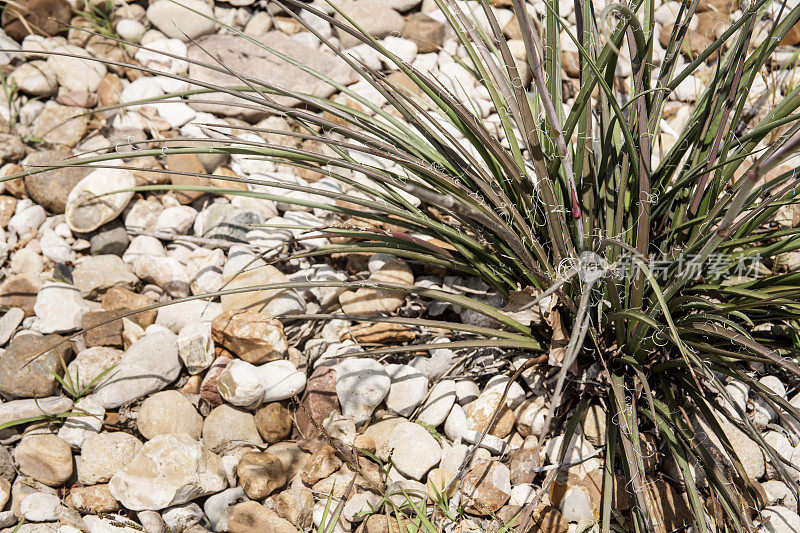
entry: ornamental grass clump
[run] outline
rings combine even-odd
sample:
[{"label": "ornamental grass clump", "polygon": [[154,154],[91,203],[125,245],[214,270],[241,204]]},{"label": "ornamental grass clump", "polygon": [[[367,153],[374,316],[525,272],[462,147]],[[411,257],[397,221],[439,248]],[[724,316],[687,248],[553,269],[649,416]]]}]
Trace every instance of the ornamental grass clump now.
[{"label": "ornamental grass clump", "polygon": [[[800,144],[800,87],[790,88],[765,110],[754,108],[752,90],[766,68],[788,73],[771,59],[779,43],[800,19],[800,8],[758,0],[741,5],[738,16],[706,49],[693,50],[687,37],[699,0],[682,3],[662,57],[655,58],[654,1],[642,0],[598,8],[586,0],[575,1],[577,30],[560,17],[558,0],[547,0],[543,20],[530,16],[523,0],[511,1],[525,49],[512,51],[489,2],[435,1],[461,46],[455,61],[477,81],[500,119],[492,123],[456,79],[442,80],[400,59],[333,3],[334,15],[298,0],[284,0],[290,14],[358,74],[367,90],[353,90],[230,26],[226,29],[333,87],[340,96],[325,98],[292,91],[230,69],[212,55],[188,62],[238,79],[230,87],[137,67],[192,84],[190,90],[121,105],[156,105],[189,97],[210,103],[224,95],[226,104],[282,116],[293,126],[288,132],[241,126],[257,135],[231,135],[212,123],[202,126],[212,137],[163,139],[161,149],[141,145],[123,157],[221,153],[313,171],[339,182],[343,192],[261,176],[244,177],[187,172],[183,175],[226,181],[232,186],[151,185],[138,191],[172,189],[261,198],[332,212],[348,222],[302,229],[335,242],[315,249],[299,249],[290,258],[357,253],[387,253],[454,275],[480,280],[487,296],[442,286],[330,281],[297,282],[223,290],[206,296],[271,288],[368,287],[454,305],[486,317],[472,323],[429,316],[350,316],[339,313],[303,315],[306,320],[341,318],[447,329],[454,335],[453,349],[513,354],[518,377],[536,372],[547,410],[531,453],[530,481],[537,488],[536,497],[518,519],[527,524],[541,498],[569,465],[563,444],[557,469],[538,465],[539,450],[553,434],[570,443],[588,412],[602,412],[602,501],[597,515],[601,530],[653,531],[660,527],[663,510],[646,463],[648,442],[674,466],[675,482],[684,487],[696,530],[750,531],[767,498],[732,449],[730,427],[746,435],[750,446],[759,447],[788,486],[797,494],[795,467],[771,447],[725,386],[730,380],[746,385],[752,398],[775,410],[783,420],[800,419],[796,408],[759,381],[767,369],[796,384],[800,376],[797,364],[800,274],[784,268],[786,254],[800,248],[797,228],[776,225],[775,218],[795,204],[800,185],[791,162]],[[402,82],[341,51],[314,27],[308,14],[329,22],[342,37],[354,38],[404,75]],[[674,132],[662,118],[672,95],[701,78],[693,75],[706,64],[712,65],[682,130]],[[566,106],[561,47],[576,48],[579,83]],[[89,154],[65,164],[103,166],[123,156]],[[415,344],[367,351],[367,356],[416,352],[436,345]],[[616,509],[612,486],[626,487],[631,511]],[[773,21],[756,44],[751,39],[769,13]],[[314,141],[324,148],[311,151],[303,141]],[[435,526],[425,518],[422,529]]]}]

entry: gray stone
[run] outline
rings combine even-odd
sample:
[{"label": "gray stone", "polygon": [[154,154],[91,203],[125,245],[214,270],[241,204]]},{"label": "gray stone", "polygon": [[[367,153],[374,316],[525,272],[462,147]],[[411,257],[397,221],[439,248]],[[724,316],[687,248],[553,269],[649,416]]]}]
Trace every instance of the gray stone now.
[{"label": "gray stone", "polygon": [[411,366],[405,365],[387,365],[386,370],[392,381],[390,389],[385,401],[388,409],[401,416],[406,417],[410,416],[416,407],[422,403],[428,391],[428,380],[426,376]]},{"label": "gray stone", "polygon": [[353,420],[357,426],[369,421],[375,408],[387,396],[391,384],[391,380],[382,365],[373,359],[365,359],[349,358],[340,363],[337,370],[336,392],[344,415]]},{"label": "gray stone", "polygon": [[[151,23],[168,37],[188,41],[214,32],[215,25],[212,19],[214,15],[213,11],[209,5],[201,0],[185,0],[179,3],[175,3],[168,0],[160,0],[151,3],[146,13],[148,19]],[[187,7],[198,12],[190,11]]]},{"label": "gray stone", "polygon": [[211,329],[211,324],[206,322],[195,322],[185,325],[180,331],[178,337],[178,344],[179,356],[190,374],[194,375],[200,373],[209,367],[213,362],[215,358],[215,352]]},{"label": "gray stone", "polygon": [[213,530],[219,532],[224,531],[225,524],[223,520],[228,507],[246,499],[244,491],[242,487],[234,487],[225,490],[206,499],[203,505],[203,509],[208,520]]},{"label": "gray stone", "polygon": [[200,497],[220,492],[227,487],[227,480],[221,459],[201,444],[185,434],[159,435],[148,441],[130,464],[124,469],[113,476],[109,484],[112,495],[127,508],[133,510],[157,510],[188,502]]},{"label": "gray stone", "polygon": [[400,473],[413,479],[420,480],[432,468],[439,464],[441,457],[441,448],[430,432],[421,425],[411,422],[401,422],[394,427],[389,436],[388,442],[392,463]]},{"label": "gray stone", "polygon": [[178,356],[176,335],[162,328],[152,330],[157,326],[150,326],[144,336],[132,344],[125,354],[109,380],[92,395],[105,409],[112,409],[145,396],[162,389],[177,379],[181,368],[180,360]]},{"label": "gray stone", "polygon": [[229,204],[214,204],[204,211],[203,222],[203,237],[207,238],[225,240],[234,242],[247,243],[246,235],[255,225],[264,224],[264,217],[258,212],[241,209],[234,207]]},{"label": "gray stone", "polygon": [[160,325],[177,334],[186,326],[190,324],[205,323],[210,323],[221,313],[222,309],[220,304],[215,302],[208,302],[200,300],[188,300],[190,301],[177,302],[167,306],[159,307],[156,319],[156,324]]},{"label": "gray stone", "polygon": [[[405,23],[403,17],[396,11],[390,7],[392,3],[375,0],[354,0],[341,3],[341,10],[358,23],[364,31],[376,39],[380,39],[395,32],[399,35]],[[336,33],[343,47],[346,48],[360,44],[362,42],[337,27]],[[336,18],[341,22],[348,24],[341,15],[337,13]]]},{"label": "gray stone", "polygon": [[456,399],[456,383],[452,380],[441,380],[434,386],[417,418],[421,422],[436,427],[443,423],[446,419]]},{"label": "gray stone", "polygon": [[137,285],[138,279],[134,274],[132,268],[116,255],[106,254],[108,255],[87,256],[80,260],[72,273],[75,286],[79,288],[82,296],[89,299],[97,299],[112,287],[120,287],[131,290]]},{"label": "gray stone", "polygon": [[[280,87],[325,98],[335,93],[335,88],[290,65],[272,53],[246,40],[233,35],[212,35],[201,39],[189,48],[189,58],[193,60],[206,61],[209,52],[234,72],[247,76],[263,76],[263,72],[270,72],[270,82]],[[290,56],[300,63],[316,70],[344,85],[349,85],[357,80],[357,74],[343,62],[333,57],[322,54],[318,50],[301,45],[297,41],[278,31],[273,31],[257,37],[262,43]],[[219,100],[220,104],[189,103],[196,109],[231,116],[241,116],[251,118],[263,118],[265,112],[248,110],[229,104],[240,100],[226,94],[204,95],[204,100]],[[234,77],[190,63],[189,78],[224,86],[235,85],[240,82]],[[275,100],[282,105],[297,105],[297,99],[276,95]]]},{"label": "gray stone", "polygon": [[88,416],[82,416],[78,415],[69,417],[59,429],[58,434],[59,438],[78,448],[82,447],[87,437],[100,432],[103,426],[105,411],[98,403],[91,398],[87,397],[79,400],[75,405],[75,410]]},{"label": "gray stone", "polygon": [[88,305],[82,297],[78,288],[65,283],[55,282],[49,282],[44,284],[37,296],[34,306],[34,311],[39,321],[37,328],[41,333],[62,333],[74,331],[81,328],[83,315],[88,309]]},{"label": "gray stone", "polygon": [[118,168],[98,168],[82,179],[72,190],[69,194],[65,210],[66,221],[72,231],[83,233],[91,232],[120,215],[133,197],[132,188],[136,185],[133,173],[127,170]]},{"label": "gray stone", "polygon": [[[73,401],[65,396],[54,396],[45,398],[13,400],[0,404],[0,425],[13,421],[25,418],[31,418],[46,415],[55,415],[62,414],[69,411],[73,406]],[[0,466],[0,475],[6,476],[1,472],[5,472],[4,468]]]},{"label": "gray stone", "polygon": [[254,415],[243,410],[223,404],[213,409],[206,418],[203,424],[202,438],[205,445],[213,450],[228,442],[235,441],[257,444],[262,444],[263,441],[256,425]]},{"label": "gray stone", "polygon": [[123,224],[116,219],[93,232],[89,238],[90,246],[90,252],[91,256],[110,255],[122,256],[130,244],[130,239]]},{"label": "gray stone", "polygon": [[10,338],[22,321],[24,317],[24,310],[17,307],[12,307],[6,311],[4,315],[0,319],[0,345],[4,345]]}]

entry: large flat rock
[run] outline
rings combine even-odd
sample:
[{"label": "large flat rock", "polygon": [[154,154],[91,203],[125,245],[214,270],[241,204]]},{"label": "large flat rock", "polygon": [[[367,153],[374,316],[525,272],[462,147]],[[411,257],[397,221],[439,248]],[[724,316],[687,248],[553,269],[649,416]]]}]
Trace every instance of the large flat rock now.
[{"label": "large flat rock", "polygon": [[[326,98],[335,92],[334,88],[301,69],[290,64],[273,53],[243,38],[233,35],[210,35],[198,39],[196,44],[189,47],[189,59],[216,65],[216,59],[227,68],[242,75],[251,76],[282,88]],[[278,31],[271,31],[257,38],[263,44],[282,53],[344,85],[354,83],[358,78],[357,73],[340,59],[303,45]],[[254,120],[266,116],[267,110],[261,111],[239,107],[231,104],[248,102],[225,93],[197,95],[190,99],[190,105],[197,110]],[[190,64],[189,78],[226,87],[243,86],[242,81],[231,75],[194,64]],[[278,103],[291,106],[300,103],[295,98],[280,96],[274,98]],[[214,100],[222,103],[203,103],[196,100]],[[210,52],[215,58],[208,57]]]}]

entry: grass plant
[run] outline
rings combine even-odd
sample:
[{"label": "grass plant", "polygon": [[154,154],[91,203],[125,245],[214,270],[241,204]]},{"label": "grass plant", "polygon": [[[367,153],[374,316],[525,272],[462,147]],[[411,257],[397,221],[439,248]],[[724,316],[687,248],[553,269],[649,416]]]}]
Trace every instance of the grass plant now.
[{"label": "grass plant", "polygon": [[[465,53],[458,60],[480,82],[500,120],[488,124],[463,89],[404,63],[340,10],[336,17],[300,0],[284,0],[292,15],[386,100],[382,106],[230,26],[224,29],[269,51],[333,87],[356,104],[295,92],[229,69],[213,57],[188,61],[236,77],[238,83],[223,87],[178,75],[138,69],[190,82],[191,90],[126,105],[226,94],[234,96],[242,109],[261,109],[289,120],[291,131],[250,130],[320,143],[322,151],[221,134],[218,126],[212,139],[162,139],[163,149],[138,148],[124,158],[180,154],[225,153],[317,171],[340,182],[344,193],[262,177],[196,176],[308,193],[304,198],[210,186],[142,186],[139,191],[174,189],[249,196],[327,210],[351,222],[312,229],[340,242],[291,257],[383,252],[481,281],[516,305],[501,310],[473,296],[438,288],[358,282],[300,282],[220,291],[206,296],[270,288],[371,287],[461,306],[493,319],[490,326],[424,318],[372,316],[344,318],[450,329],[456,350],[494,349],[527,356],[546,377],[549,415],[537,443],[562,433],[568,443],[591,405],[605,407],[604,495],[598,522],[601,531],[653,531],[659,519],[645,488],[651,481],[642,460],[642,433],[655,436],[658,450],[677,464],[695,525],[701,531],[750,531],[763,495],[736,456],[721,423],[735,425],[759,446],[796,494],[789,464],[772,449],[725,389],[726,380],[737,380],[784,418],[800,419],[796,408],[757,381],[767,369],[796,384],[800,310],[800,272],[780,270],[781,258],[800,247],[799,229],[777,226],[775,216],[795,204],[800,185],[792,160],[800,143],[800,87],[791,85],[764,111],[750,108],[751,90],[784,36],[800,19],[800,7],[778,6],[765,39],[752,43],[754,25],[769,18],[769,0],[755,0],[739,6],[739,16],[706,50],[686,52],[686,37],[700,0],[683,1],[662,60],[654,61],[654,0],[638,0],[597,10],[590,0],[576,0],[577,31],[559,16],[559,0],[545,0],[546,16],[534,24],[522,0],[512,0],[528,61],[516,61],[489,2],[436,0]],[[420,95],[344,53],[297,15],[303,9],[373,49],[411,81]],[[684,128],[668,143],[662,115],[671,95],[706,64],[713,66]],[[563,100],[559,36],[564,33],[580,51],[580,84],[569,106]],[[624,520],[612,510],[611,487],[619,473],[630,491],[631,509]],[[719,454],[696,442],[698,418],[722,444]],[[421,531],[436,530],[425,509],[392,509],[392,513],[414,517]],[[103,166],[123,155],[90,154],[63,164]],[[369,355],[402,354],[436,346],[417,345],[369,350]],[[532,476],[542,495],[559,471],[555,469]],[[629,60],[628,93],[618,91],[617,67]],[[559,323],[539,318],[548,301]],[[284,106],[278,96],[294,97],[301,105]],[[329,504],[325,511],[338,518],[341,509]],[[342,314],[304,316],[324,321]],[[530,520],[534,505],[523,511],[522,521]],[[582,376],[590,369],[594,376],[587,385]]]}]

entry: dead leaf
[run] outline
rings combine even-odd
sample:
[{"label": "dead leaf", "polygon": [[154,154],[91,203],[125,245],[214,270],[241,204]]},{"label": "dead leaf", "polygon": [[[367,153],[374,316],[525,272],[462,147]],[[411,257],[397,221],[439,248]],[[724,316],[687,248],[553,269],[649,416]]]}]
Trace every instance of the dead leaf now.
[{"label": "dead leaf", "polygon": [[502,313],[526,326],[540,326],[546,323],[545,314],[551,304],[554,300],[551,295],[534,305],[530,305],[542,292],[534,287],[527,287],[519,291],[514,291],[509,294],[507,305],[501,309]]},{"label": "dead leaf", "polygon": [[551,338],[549,353],[549,364],[552,366],[561,366],[564,360],[566,354],[566,350],[569,343],[569,334],[563,322],[560,314],[557,309],[553,309],[549,315],[552,321],[550,321],[553,331]]}]

